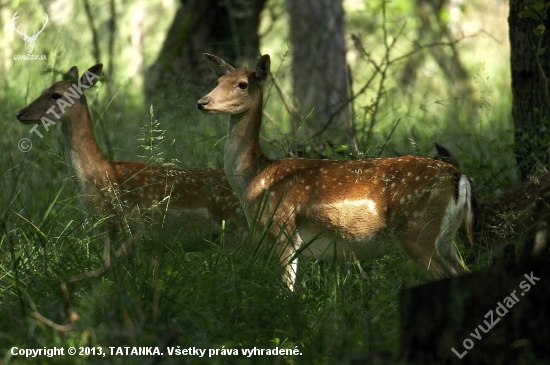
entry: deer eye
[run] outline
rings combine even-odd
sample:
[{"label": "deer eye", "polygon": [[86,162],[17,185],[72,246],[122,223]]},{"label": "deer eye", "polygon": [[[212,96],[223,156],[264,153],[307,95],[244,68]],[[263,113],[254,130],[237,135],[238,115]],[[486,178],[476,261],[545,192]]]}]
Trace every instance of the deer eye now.
[{"label": "deer eye", "polygon": [[247,88],[248,86],[249,85],[245,82],[240,82],[238,85],[239,88],[243,90]]},{"label": "deer eye", "polygon": [[62,96],[61,94],[57,93],[53,93],[52,96],[53,99],[56,100],[60,99]]}]

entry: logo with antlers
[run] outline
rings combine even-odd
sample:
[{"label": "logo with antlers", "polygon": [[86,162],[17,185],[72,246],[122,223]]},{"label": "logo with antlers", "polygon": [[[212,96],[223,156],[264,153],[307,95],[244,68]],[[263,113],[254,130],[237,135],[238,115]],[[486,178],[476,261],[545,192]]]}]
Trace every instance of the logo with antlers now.
[{"label": "logo with antlers", "polygon": [[27,51],[28,54],[31,54],[34,48],[35,42],[38,36],[44,29],[47,24],[49,19],[47,14],[46,13],[44,14],[45,18],[42,28],[40,31],[35,30],[32,35],[33,36],[28,36],[25,29],[25,32],[21,32],[16,25],[16,20],[18,16],[18,11],[16,11],[12,18],[12,24],[13,28],[17,33],[21,35],[21,36],[25,42],[25,47]]}]

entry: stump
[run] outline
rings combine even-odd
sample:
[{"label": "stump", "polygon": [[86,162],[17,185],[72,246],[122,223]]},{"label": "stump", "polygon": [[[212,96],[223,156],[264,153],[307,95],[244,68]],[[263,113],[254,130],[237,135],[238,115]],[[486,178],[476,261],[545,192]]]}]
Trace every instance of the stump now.
[{"label": "stump", "polygon": [[550,260],[546,258],[525,258],[518,263],[510,262],[501,264],[489,269],[455,278],[406,289],[401,292],[399,306],[401,321],[401,360],[416,364],[550,364]]}]

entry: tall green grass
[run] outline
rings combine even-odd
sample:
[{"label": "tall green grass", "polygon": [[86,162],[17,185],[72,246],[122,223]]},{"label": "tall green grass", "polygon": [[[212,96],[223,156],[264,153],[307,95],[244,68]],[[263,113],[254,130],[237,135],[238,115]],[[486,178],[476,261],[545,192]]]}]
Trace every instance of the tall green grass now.
[{"label": "tall green grass", "polygon": [[[5,364],[86,364],[91,363],[134,364],[149,359],[118,356],[104,358],[91,356],[77,357],[32,358],[12,357],[9,350],[14,346],[24,348],[100,346],[109,353],[109,346],[159,346],[172,338],[172,346],[218,349],[278,348],[299,350],[302,355],[277,358],[280,363],[323,363],[346,362],[374,351],[384,357],[394,357],[398,346],[397,292],[401,286],[421,282],[420,273],[397,254],[377,261],[367,271],[368,278],[364,278],[356,265],[301,259],[299,281],[302,292],[290,293],[280,277],[275,258],[262,248],[262,241],[246,236],[236,238],[236,242],[224,242],[221,238],[203,237],[193,245],[194,251],[179,236],[169,236],[147,229],[129,246],[130,254],[112,259],[111,267],[101,275],[88,275],[104,266],[105,242],[100,232],[106,222],[101,218],[92,222],[80,204],[79,189],[72,171],[65,161],[59,126],[55,126],[41,139],[34,138],[32,151],[25,153],[18,151],[15,141],[4,141],[7,152],[2,160],[1,197],[2,232],[0,246],[0,347]],[[134,132],[135,140],[147,147],[145,158],[178,156],[166,146],[168,140],[155,144],[163,124],[156,124],[154,115],[140,117],[144,130]],[[164,357],[164,363],[273,363],[272,357],[219,356],[203,359],[192,357]],[[101,106],[101,87],[87,98],[97,118],[96,135],[118,109]],[[21,127],[14,117],[18,108],[3,111],[2,120],[12,120],[7,128],[14,130],[13,136],[21,136]],[[111,241],[112,250],[118,250],[129,238],[121,237]],[[133,154],[127,150],[111,149],[116,158]],[[116,134],[112,144],[135,143]],[[203,141],[221,149],[217,140]],[[143,153],[143,149],[137,148],[135,153]],[[79,280],[70,282],[77,275]]]},{"label": "tall green grass", "polygon": [[[173,346],[196,347],[205,349],[298,348],[303,355],[279,358],[280,363],[324,363],[345,362],[374,351],[390,358],[397,347],[396,293],[401,286],[419,283],[417,268],[409,268],[399,255],[378,260],[367,272],[368,278],[363,277],[356,265],[305,259],[300,262],[300,293],[289,293],[279,276],[275,260],[250,237],[243,237],[231,251],[206,238],[201,251],[188,252],[178,237],[158,237],[154,231],[145,231],[131,247],[131,254],[114,260],[110,269],[100,276],[91,276],[72,283],[67,282],[71,277],[102,268],[104,255],[103,241],[84,220],[85,214],[77,215],[79,205],[77,201],[63,200],[63,191],[70,188],[70,179],[61,178],[61,187],[41,199],[43,203],[18,212],[8,211],[1,244],[2,258],[0,265],[1,295],[0,343],[6,363],[21,364],[77,364],[100,363],[125,364],[145,363],[147,358],[121,357],[64,357],[25,359],[8,356],[11,346],[22,348],[101,346],[106,350],[117,346],[156,346],[171,338]],[[274,359],[267,357],[220,356],[210,358],[166,357],[163,363],[272,363]],[[114,249],[124,243],[122,239],[111,243]],[[73,326],[68,332],[61,327],[69,324]]]},{"label": "tall green grass", "polygon": [[[91,221],[80,202],[79,191],[72,169],[65,163],[63,139],[57,124],[40,139],[17,121],[14,115],[74,64],[82,71],[94,64],[89,51],[76,52],[79,41],[65,27],[47,64],[14,63],[2,79],[0,119],[4,136],[0,141],[0,284],[0,364],[135,364],[150,361],[145,357],[109,356],[105,358],[92,356],[37,358],[10,357],[9,349],[14,346],[21,348],[100,346],[106,351],[115,346],[176,346],[207,349],[298,348],[303,355],[276,357],[217,356],[210,358],[164,356],[164,364],[273,364],[325,364],[367,362],[376,357],[394,363],[399,356],[397,294],[401,288],[422,283],[426,280],[414,264],[397,253],[362,265],[301,258],[298,280],[302,291],[289,293],[279,275],[276,260],[263,247],[263,240],[244,235],[227,242],[228,237],[200,237],[192,243],[145,228],[130,246],[130,253],[112,259],[112,267],[100,276],[89,276],[69,284],[69,278],[103,268],[106,244],[100,233],[104,220]],[[463,171],[474,177],[482,195],[506,188],[515,182],[511,132],[509,82],[505,61],[494,62],[495,55],[481,58],[473,40],[462,49],[477,97],[472,100],[456,100],[440,75],[426,72],[414,89],[401,89],[392,80],[399,66],[393,69],[386,88],[389,93],[370,141],[364,135],[365,111],[377,89],[370,90],[356,102],[356,122],[362,150],[367,157],[377,156],[385,143],[384,156],[410,153],[432,155],[432,139],[450,148],[460,162]],[[166,109],[152,108],[142,94],[140,82],[127,75],[123,65],[128,62],[128,54],[115,62],[118,71],[107,79],[116,93],[109,99],[103,82],[87,93],[97,138],[104,151],[115,159],[175,162],[180,167],[222,167],[226,120],[200,116],[194,108],[196,101],[214,85],[187,85],[175,89]],[[271,157],[282,158],[291,142],[289,117],[274,89],[268,87],[266,108],[277,124],[266,120],[262,133],[270,140],[276,138],[280,145],[264,144]],[[287,45],[280,40],[284,17],[264,39],[262,47],[273,54],[275,75],[288,88],[290,63]],[[381,37],[379,22],[361,23],[360,13],[349,13],[349,32],[362,32],[375,57],[383,55],[376,47]],[[356,84],[360,86],[369,71],[365,61],[358,57],[352,66]],[[19,152],[17,142],[25,136],[34,143],[30,153]],[[127,242],[128,237],[119,237],[110,242],[114,251]],[[164,140],[139,140],[161,129]],[[86,30],[84,16],[73,9],[75,22]],[[159,46],[162,39],[160,31],[151,42]],[[389,140],[390,132],[399,118],[400,123]],[[163,18],[152,13],[150,22]],[[56,73],[46,72],[48,67],[55,67]],[[128,31],[120,30],[121,40]]]},{"label": "tall green grass", "polygon": [[[106,356],[62,357],[29,359],[9,356],[10,348],[76,347],[97,346],[110,353],[109,347],[126,346],[159,346],[169,342],[173,347],[211,349],[299,349],[301,356],[279,356],[275,362],[287,364],[346,363],[377,357],[394,361],[399,356],[397,302],[399,288],[425,282],[424,278],[416,266],[397,253],[366,264],[365,273],[354,263],[327,262],[304,258],[300,260],[299,293],[288,292],[280,277],[275,258],[262,248],[263,241],[249,236],[236,237],[236,242],[224,242],[213,237],[200,237],[193,250],[178,236],[168,236],[146,229],[130,246],[130,254],[112,259],[110,269],[99,276],[92,275],[71,283],[69,278],[101,269],[104,263],[104,241],[97,228],[102,229],[102,220],[90,222],[80,203],[77,184],[70,168],[65,163],[59,130],[55,127],[41,140],[36,141],[32,150],[23,155],[12,141],[5,142],[8,152],[2,160],[2,237],[0,243],[0,347],[7,364],[88,364],[101,363],[124,364],[146,363],[147,357]],[[163,363],[248,364],[273,363],[274,359],[267,356],[252,357],[220,355],[209,358],[164,356]],[[198,142],[190,155],[204,160],[196,165],[208,165],[207,161],[217,161],[206,153],[208,144],[219,155],[223,137]],[[177,157],[182,150],[166,148],[167,140],[156,146],[151,139],[139,142],[149,147],[147,156]],[[119,112],[112,106],[101,106],[101,99],[91,93],[89,100],[107,130],[108,117]],[[148,133],[151,138],[164,124],[155,125],[155,117],[134,113],[144,126],[143,132],[135,131],[135,140]],[[121,124],[112,140],[112,145],[139,143],[121,139],[120,131],[126,128]],[[110,150],[117,158],[144,152],[142,148],[133,150]],[[8,127],[17,130],[16,110],[9,110],[1,117],[14,122]],[[111,242],[113,250],[119,249],[128,238],[122,237]],[[193,164],[192,157],[180,165]],[[227,243],[237,248],[226,249]]]}]

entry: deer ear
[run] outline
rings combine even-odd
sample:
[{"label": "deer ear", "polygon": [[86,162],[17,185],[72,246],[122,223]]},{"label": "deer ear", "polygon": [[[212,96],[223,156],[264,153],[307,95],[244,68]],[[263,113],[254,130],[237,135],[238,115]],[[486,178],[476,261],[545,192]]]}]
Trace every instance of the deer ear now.
[{"label": "deer ear", "polygon": [[78,70],[77,66],[72,66],[69,71],[63,75],[63,80],[70,80],[74,81],[78,80]]},{"label": "deer ear", "polygon": [[230,72],[235,70],[235,68],[226,62],[222,59],[216,56],[206,53],[203,54],[203,55],[208,65],[214,74],[218,77],[220,77]]},{"label": "deer ear", "polygon": [[270,72],[270,57],[268,54],[264,54],[266,55],[261,56],[256,65],[256,75],[262,84],[265,83],[266,80]]},{"label": "deer ear", "polygon": [[89,87],[93,86],[99,81],[101,72],[102,72],[103,64],[99,63],[91,67],[91,68],[84,72],[80,79],[80,83]]}]

